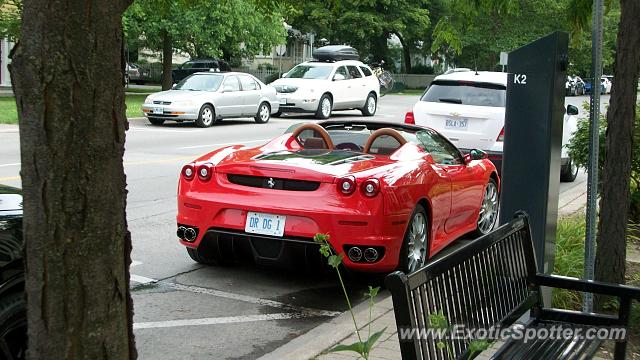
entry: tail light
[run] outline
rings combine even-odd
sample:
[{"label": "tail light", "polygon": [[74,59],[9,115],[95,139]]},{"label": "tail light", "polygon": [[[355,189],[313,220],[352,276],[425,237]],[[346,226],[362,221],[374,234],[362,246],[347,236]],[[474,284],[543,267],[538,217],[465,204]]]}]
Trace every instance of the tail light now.
[{"label": "tail light", "polygon": [[368,197],[373,197],[377,195],[379,193],[380,189],[380,184],[378,180],[376,179],[369,179],[365,181],[364,181],[361,186],[361,190],[364,195]]},{"label": "tail light", "polygon": [[405,113],[405,118],[404,122],[407,124],[415,124],[415,119],[414,114],[412,111]]},{"label": "tail light", "polygon": [[503,127],[499,135],[496,140],[496,141],[501,142],[505,141],[504,140],[504,127]]},{"label": "tail light", "polygon": [[184,179],[189,181],[193,179],[195,176],[195,174],[196,170],[194,165],[192,164],[188,164],[183,167],[181,172]]},{"label": "tail light", "polygon": [[198,167],[198,177],[201,181],[205,182],[210,180],[212,176],[213,170],[213,166],[210,164],[203,164]]},{"label": "tail light", "polygon": [[338,181],[337,188],[338,186],[338,191],[345,195],[349,195],[354,193],[356,189],[356,182],[355,178],[356,177],[350,176],[339,179]]}]

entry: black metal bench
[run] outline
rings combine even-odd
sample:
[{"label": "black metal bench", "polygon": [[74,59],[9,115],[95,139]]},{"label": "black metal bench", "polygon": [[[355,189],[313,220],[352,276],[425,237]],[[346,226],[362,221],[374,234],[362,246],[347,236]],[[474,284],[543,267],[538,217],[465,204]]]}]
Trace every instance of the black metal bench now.
[{"label": "black metal bench", "polygon": [[[385,282],[392,295],[402,359],[447,359],[451,357],[466,359],[473,352],[469,350],[470,339],[446,337],[438,340],[424,331],[429,329],[434,314],[444,315],[449,324],[463,325],[471,329],[509,328],[529,311],[529,319],[524,326],[528,329],[553,326],[572,329],[581,328],[582,334],[587,334],[588,329],[610,327],[628,328],[632,299],[640,300],[640,289],[631,287],[538,273],[527,215],[519,212],[511,222],[408,275],[398,271],[387,276]],[[493,355],[491,359],[583,359],[592,357],[600,345],[600,341],[577,336],[566,339],[556,337],[529,341],[507,339]],[[619,311],[617,316],[554,309],[544,306],[540,286],[566,289],[613,296],[619,298]],[[626,338],[615,343],[615,359],[624,359],[626,350]]]}]

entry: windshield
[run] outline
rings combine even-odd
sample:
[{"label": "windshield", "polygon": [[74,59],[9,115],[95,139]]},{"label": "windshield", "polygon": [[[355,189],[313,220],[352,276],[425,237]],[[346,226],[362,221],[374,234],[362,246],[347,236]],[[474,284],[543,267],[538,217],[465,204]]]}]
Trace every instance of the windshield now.
[{"label": "windshield", "polygon": [[421,99],[421,101],[430,102],[437,102],[458,104],[467,105],[497,107],[506,107],[506,87],[502,85],[483,83],[478,83],[463,81],[434,81],[431,85]]},{"label": "windshield", "polygon": [[333,68],[332,66],[318,66],[310,65],[304,64],[306,65],[298,65],[288,72],[285,78],[292,78],[315,79],[327,79],[329,76]]},{"label": "windshield", "polygon": [[175,90],[181,90],[204,91],[215,91],[219,88],[224,76],[220,75],[208,74],[196,74],[190,76],[186,78],[176,85]]}]

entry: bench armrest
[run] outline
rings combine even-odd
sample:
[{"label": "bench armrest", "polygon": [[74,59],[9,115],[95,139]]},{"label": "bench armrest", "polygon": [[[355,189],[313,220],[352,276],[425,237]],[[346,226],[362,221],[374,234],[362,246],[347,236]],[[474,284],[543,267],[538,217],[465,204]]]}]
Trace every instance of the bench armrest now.
[{"label": "bench armrest", "polygon": [[640,301],[640,288],[624,285],[603,282],[588,280],[584,280],[575,278],[556,275],[542,274],[538,273],[534,279],[536,285],[555,288],[559,288],[597,294],[606,295],[623,298],[634,299]]}]

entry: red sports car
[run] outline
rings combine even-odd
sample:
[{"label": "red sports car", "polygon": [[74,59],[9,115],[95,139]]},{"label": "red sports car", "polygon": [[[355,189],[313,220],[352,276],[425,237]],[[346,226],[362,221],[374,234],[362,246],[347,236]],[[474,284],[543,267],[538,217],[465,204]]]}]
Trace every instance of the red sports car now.
[{"label": "red sports car", "polygon": [[320,256],[312,239],[316,233],[330,233],[330,244],[336,252],[345,254],[343,264],[351,270],[367,272],[387,272],[398,269],[410,272],[419,268],[432,256],[461,235],[471,232],[485,234],[493,228],[497,218],[499,179],[496,169],[484,152],[476,149],[465,155],[443,136],[431,129],[412,125],[367,121],[326,121],[297,125],[284,134],[259,147],[229,146],[211,152],[183,167],[178,185],[178,236],[192,258],[201,264],[230,263],[242,252],[249,252],[257,262],[286,262]]}]

